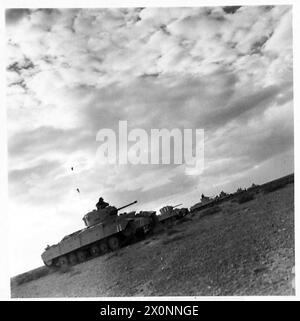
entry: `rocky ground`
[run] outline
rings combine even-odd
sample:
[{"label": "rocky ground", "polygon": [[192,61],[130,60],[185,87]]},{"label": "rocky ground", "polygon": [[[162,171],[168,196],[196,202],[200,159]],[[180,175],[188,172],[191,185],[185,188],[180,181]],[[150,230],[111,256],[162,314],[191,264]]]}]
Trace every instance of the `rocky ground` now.
[{"label": "rocky ground", "polygon": [[35,280],[18,285],[16,279],[12,279],[11,290],[12,297],[24,298],[33,297],[62,297],[171,296],[284,295],[294,295],[293,281],[294,271],[294,184],[288,184],[284,188],[265,194],[261,192],[255,195],[254,200],[241,204],[229,201],[220,205],[221,211],[201,218],[201,211],[188,216],[167,229],[140,242],[73,267],[64,273],[57,271]]}]

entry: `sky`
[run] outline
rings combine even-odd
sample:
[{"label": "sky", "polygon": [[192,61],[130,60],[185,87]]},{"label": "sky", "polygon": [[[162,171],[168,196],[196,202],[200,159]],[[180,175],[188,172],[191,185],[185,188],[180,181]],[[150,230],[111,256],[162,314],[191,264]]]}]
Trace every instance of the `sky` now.
[{"label": "sky", "polygon": [[[41,254],[47,244],[57,243],[63,236],[84,227],[82,216],[94,208],[99,196],[117,207],[138,199],[132,210],[156,210],[165,205],[181,203],[187,208],[200,201],[201,192],[211,197],[222,191],[231,192],[254,183],[260,183],[294,172],[292,19],[292,6],[251,6],[237,7],[82,9],[14,9],[6,10],[7,63],[7,118],[9,203],[10,231],[12,245],[10,270],[13,275],[41,265]],[[183,165],[100,165],[95,161],[97,148],[96,133],[103,128],[117,129],[119,120],[128,120],[128,129],[179,128],[204,129],[204,171],[198,175],[187,175]]]}]

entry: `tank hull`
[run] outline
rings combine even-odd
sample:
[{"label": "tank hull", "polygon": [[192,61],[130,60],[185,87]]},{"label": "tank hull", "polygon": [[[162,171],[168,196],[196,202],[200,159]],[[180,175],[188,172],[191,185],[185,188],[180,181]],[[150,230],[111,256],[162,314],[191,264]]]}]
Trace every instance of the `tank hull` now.
[{"label": "tank hull", "polygon": [[94,245],[98,245],[102,242],[107,242],[113,236],[123,240],[131,236],[127,231],[129,226],[131,227],[134,234],[138,232],[147,233],[151,228],[152,220],[146,217],[132,218],[123,218],[118,216],[113,220],[109,222],[104,222],[88,227],[64,237],[62,241],[47,248],[41,255],[44,264],[48,266],[57,265],[59,258],[63,257],[68,258],[71,254],[75,254],[82,250],[88,250]]}]

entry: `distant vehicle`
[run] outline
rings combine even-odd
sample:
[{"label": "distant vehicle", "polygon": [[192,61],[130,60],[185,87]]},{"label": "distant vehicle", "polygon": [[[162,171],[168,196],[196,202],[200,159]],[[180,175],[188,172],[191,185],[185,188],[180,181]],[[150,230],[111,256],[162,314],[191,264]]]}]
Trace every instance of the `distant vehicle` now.
[{"label": "distant vehicle", "polygon": [[189,214],[189,210],[186,208],[176,208],[181,205],[183,204],[178,204],[174,206],[166,206],[160,209],[160,215],[158,215],[158,218],[159,222],[164,223],[176,220],[177,219],[181,218]]}]

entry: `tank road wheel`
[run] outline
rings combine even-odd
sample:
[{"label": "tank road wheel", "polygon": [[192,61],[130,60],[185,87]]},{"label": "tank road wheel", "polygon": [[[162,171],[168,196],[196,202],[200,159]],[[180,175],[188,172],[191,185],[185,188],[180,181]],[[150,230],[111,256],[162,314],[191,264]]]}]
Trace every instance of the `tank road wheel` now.
[{"label": "tank road wheel", "polygon": [[75,265],[77,262],[77,258],[75,253],[71,253],[68,258],[71,265]]},{"label": "tank road wheel", "polygon": [[118,249],[120,246],[120,242],[118,237],[114,236],[113,236],[109,238],[108,242],[110,249],[114,251]]},{"label": "tank road wheel", "polygon": [[99,245],[99,247],[101,254],[104,254],[108,252],[108,246],[106,242],[104,241],[102,241]]},{"label": "tank road wheel", "polygon": [[68,261],[66,256],[62,256],[58,258],[58,264],[59,268],[64,269],[68,267]]},{"label": "tank road wheel", "polygon": [[78,250],[77,255],[78,262],[84,262],[86,258],[86,253],[83,251],[79,251]]},{"label": "tank road wheel", "polygon": [[97,257],[100,253],[100,250],[98,246],[97,245],[93,245],[92,247],[91,245],[90,252],[93,257]]},{"label": "tank road wheel", "polygon": [[44,261],[45,266],[50,267],[53,263],[53,261],[51,260],[46,260],[48,261]]}]

